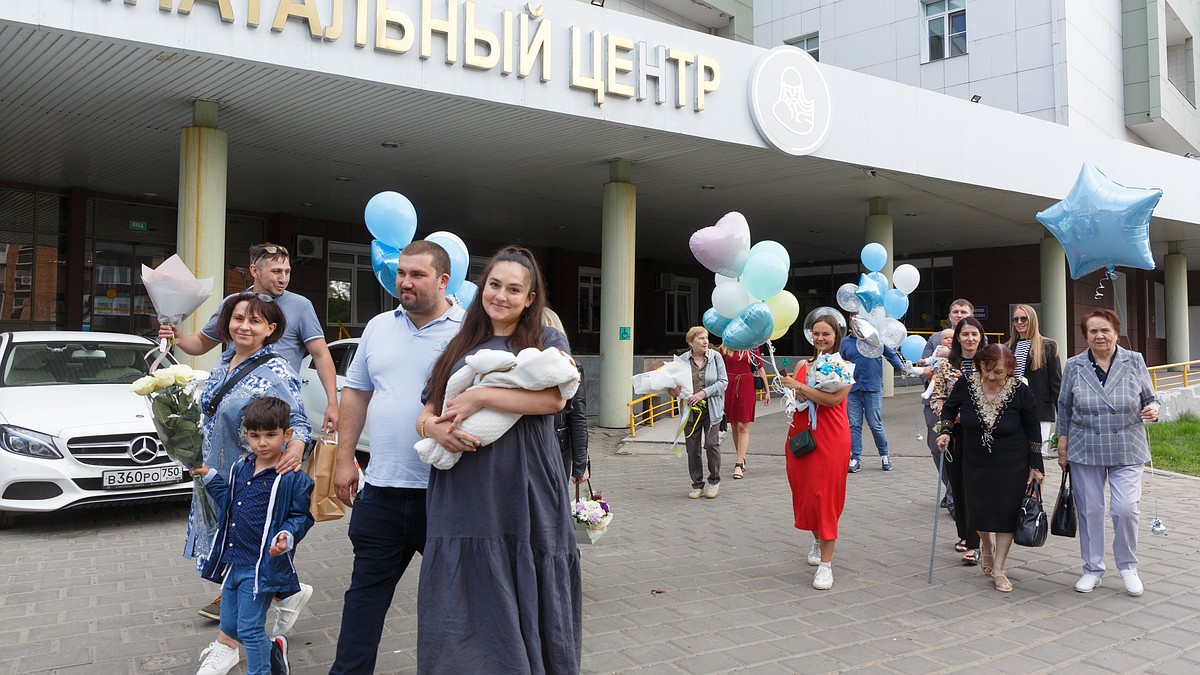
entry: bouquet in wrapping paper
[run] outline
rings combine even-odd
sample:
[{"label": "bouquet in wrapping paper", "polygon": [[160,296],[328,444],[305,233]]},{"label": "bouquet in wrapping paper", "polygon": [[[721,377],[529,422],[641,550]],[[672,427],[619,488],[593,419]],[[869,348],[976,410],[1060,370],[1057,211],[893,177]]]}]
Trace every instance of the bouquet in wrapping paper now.
[{"label": "bouquet in wrapping paper", "polygon": [[838,353],[824,353],[817,356],[813,363],[809,366],[808,375],[808,384],[814,388],[827,392],[834,392],[850,386],[855,382],[853,376],[855,365],[843,360]]},{"label": "bouquet in wrapping paper", "polygon": [[[132,383],[130,389],[136,394],[148,397],[150,404],[151,418],[167,455],[189,470],[203,465],[203,435],[200,427],[201,413],[199,398],[201,384],[207,377],[206,373],[196,371],[184,364],[177,364],[158,369]],[[205,526],[211,528],[216,526],[215,511],[199,477],[194,477],[194,499],[198,506],[198,511],[205,521]]]},{"label": "bouquet in wrapping paper", "polygon": [[[154,307],[160,324],[169,325],[177,325],[194,312],[213,292],[213,278],[197,279],[191,271],[177,255],[172,255],[156,268],[152,269],[143,264],[141,278]],[[166,340],[161,340],[158,348],[160,355],[155,365],[162,360],[170,346]]]}]

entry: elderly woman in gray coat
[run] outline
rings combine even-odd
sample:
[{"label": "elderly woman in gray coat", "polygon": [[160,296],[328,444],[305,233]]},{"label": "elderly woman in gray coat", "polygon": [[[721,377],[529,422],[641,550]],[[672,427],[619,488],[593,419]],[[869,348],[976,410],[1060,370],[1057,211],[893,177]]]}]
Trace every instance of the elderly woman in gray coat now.
[{"label": "elderly woman in gray coat", "polygon": [[1089,348],[1066,361],[1058,402],[1058,463],[1065,471],[1069,464],[1077,514],[1084,573],[1075,585],[1075,590],[1086,594],[1102,583],[1105,547],[1104,488],[1107,481],[1110,494],[1109,511],[1114,524],[1113,556],[1128,594],[1136,596],[1143,592],[1143,584],[1138,574],[1136,551],[1142,472],[1150,454],[1143,423],[1157,421],[1160,409],[1142,355],[1116,346],[1121,321],[1113,311],[1101,308],[1084,317],[1080,326]]},{"label": "elderly woman in gray coat", "polygon": [[[693,393],[685,399],[683,403],[688,412],[685,430],[689,472],[692,482],[692,489],[688,495],[688,499],[699,499],[702,495],[710,500],[718,496],[720,473],[719,425],[724,417],[724,392],[728,384],[727,372],[721,354],[709,348],[709,333],[703,326],[694,326],[687,331],[686,338],[689,350],[675,357],[675,361],[688,365],[691,373]],[[702,434],[709,472],[707,488],[705,484],[702,461],[700,455]],[[679,396],[681,391],[677,388],[670,391],[674,395]]]}]

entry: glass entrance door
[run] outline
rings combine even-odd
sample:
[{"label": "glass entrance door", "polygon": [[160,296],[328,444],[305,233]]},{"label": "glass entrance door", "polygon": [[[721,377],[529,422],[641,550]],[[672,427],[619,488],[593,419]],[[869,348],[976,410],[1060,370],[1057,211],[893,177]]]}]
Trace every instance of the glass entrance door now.
[{"label": "glass entrance door", "polygon": [[141,265],[156,267],[172,254],[172,248],[159,244],[140,244],[121,242],[97,242],[94,250],[91,286],[91,330],[143,335],[153,338],[157,331],[157,315],[141,280]]}]

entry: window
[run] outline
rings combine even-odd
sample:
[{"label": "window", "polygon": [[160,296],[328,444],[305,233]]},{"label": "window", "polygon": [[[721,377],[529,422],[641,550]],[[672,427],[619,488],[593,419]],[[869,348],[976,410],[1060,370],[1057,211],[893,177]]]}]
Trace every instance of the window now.
[{"label": "window", "polygon": [[329,242],[326,320],[327,325],[362,326],[384,309],[384,290],[376,279],[372,268],[369,248],[363,245],[335,242]]},{"label": "window", "polygon": [[598,333],[600,328],[601,278],[601,271],[594,268],[580,267],[578,284],[579,288],[578,310],[579,314],[578,333]]},{"label": "window", "polygon": [[965,0],[937,0],[932,2],[926,2],[924,6],[925,14],[925,28],[927,43],[927,62],[965,54],[967,50]]},{"label": "window", "polygon": [[812,34],[787,40],[786,39],[785,44],[799,48],[807,52],[815,60],[819,61],[819,36],[816,32]]},{"label": "window", "polygon": [[694,278],[674,277],[674,284],[665,290],[665,304],[666,312],[665,332],[669,335],[685,335],[689,328],[700,323],[697,308],[698,280]]}]

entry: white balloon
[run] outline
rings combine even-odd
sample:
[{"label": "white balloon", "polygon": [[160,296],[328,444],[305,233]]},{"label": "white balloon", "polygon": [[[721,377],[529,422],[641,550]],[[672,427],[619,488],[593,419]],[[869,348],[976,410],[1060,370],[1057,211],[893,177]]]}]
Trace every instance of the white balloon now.
[{"label": "white balloon", "polygon": [[857,284],[851,283],[846,283],[839,288],[836,295],[836,299],[840,307],[848,312],[854,313],[861,312],[863,309],[860,299],[856,295],[858,288]]},{"label": "white balloon", "polygon": [[902,264],[895,268],[892,275],[893,286],[906,294],[910,294],[919,286],[920,274],[917,268],[910,264]]},{"label": "white balloon", "polygon": [[712,307],[722,316],[729,319],[735,319],[741,311],[750,304],[749,296],[741,283],[724,283],[715,287],[712,296]]},{"label": "white balloon", "polygon": [[739,278],[725,276],[718,273],[714,275],[715,281],[715,285],[719,286],[723,284],[733,282],[737,282]]},{"label": "white balloon", "polygon": [[905,326],[898,320],[891,318],[885,318],[879,327],[879,332],[882,343],[893,350],[898,348],[907,336],[907,332]]},{"label": "white balloon", "polygon": [[867,358],[877,358],[881,356],[884,348],[882,344],[873,344],[864,340],[859,340],[856,345],[858,350],[861,355]]}]

